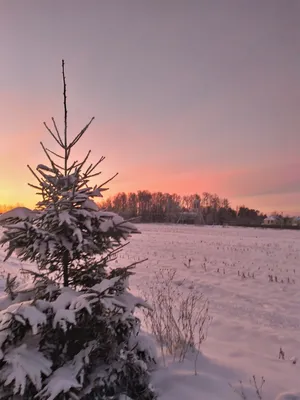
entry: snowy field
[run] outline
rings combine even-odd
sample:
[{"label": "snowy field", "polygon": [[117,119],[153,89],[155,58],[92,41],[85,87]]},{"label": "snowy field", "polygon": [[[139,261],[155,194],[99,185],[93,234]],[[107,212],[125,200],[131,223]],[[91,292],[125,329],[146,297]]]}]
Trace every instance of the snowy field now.
[{"label": "snowy field", "polygon": [[[143,234],[133,236],[130,243],[119,256],[115,263],[122,266],[145,258],[149,260],[137,266],[135,276],[131,278],[131,289],[136,292],[145,287],[155,272],[162,268],[176,269],[176,282],[182,290],[188,291],[192,287],[197,288],[210,300],[210,313],[213,319],[198,362],[198,376],[194,375],[193,359],[188,359],[183,363],[169,363],[168,368],[162,366],[154,373],[153,380],[162,400],[232,400],[240,398],[229,385],[239,388],[239,381],[243,382],[248,400],[257,399],[249,381],[254,374],[259,383],[262,375],[266,381],[263,387],[263,400],[285,399],[293,400],[299,397],[283,396],[283,393],[300,393],[300,359],[293,363],[300,355],[300,232],[237,228],[205,227],[170,225],[137,225]],[[4,251],[0,249],[0,277],[4,278],[8,272],[18,274],[21,263],[13,256],[7,263],[3,263]],[[285,352],[285,360],[278,360],[280,347]],[[274,282],[270,282],[269,274],[273,276]],[[3,290],[3,279],[0,283],[0,290]]]}]

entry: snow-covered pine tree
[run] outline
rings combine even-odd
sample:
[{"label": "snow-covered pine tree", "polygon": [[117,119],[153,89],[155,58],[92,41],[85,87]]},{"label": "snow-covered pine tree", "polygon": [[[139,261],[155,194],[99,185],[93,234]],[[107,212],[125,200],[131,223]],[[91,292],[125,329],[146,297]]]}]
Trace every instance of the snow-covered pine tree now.
[{"label": "snow-covered pine tree", "polygon": [[14,278],[8,277],[6,295],[0,298],[0,399],[46,399],[51,400],[84,399],[117,399],[150,400],[156,397],[149,381],[148,362],[152,357],[143,350],[138,337],[140,322],[133,312],[136,306],[148,306],[143,300],[135,297],[128,290],[128,279],[134,266],[108,270],[107,264],[122,248],[122,242],[137,229],[129,222],[125,222],[119,215],[99,209],[93,198],[101,195],[107,182],[99,186],[90,187],[89,180],[98,174],[96,170],[103,157],[96,164],[87,166],[88,155],[80,162],[71,162],[71,151],[86,131],[93,119],[84,128],[72,141],[68,141],[68,129],[64,60],[62,64],[64,109],[64,133],[60,133],[53,117],[53,131],[45,124],[48,131],[62,150],[61,154],[50,150],[41,144],[49,162],[48,166],[41,164],[37,166],[37,173],[29,167],[38,182],[32,186],[42,197],[34,211],[23,208],[18,208],[0,216],[5,230],[1,242],[7,246],[7,260],[15,251],[21,261],[32,261],[38,268],[33,272],[29,272],[33,277],[31,284],[17,286]]}]

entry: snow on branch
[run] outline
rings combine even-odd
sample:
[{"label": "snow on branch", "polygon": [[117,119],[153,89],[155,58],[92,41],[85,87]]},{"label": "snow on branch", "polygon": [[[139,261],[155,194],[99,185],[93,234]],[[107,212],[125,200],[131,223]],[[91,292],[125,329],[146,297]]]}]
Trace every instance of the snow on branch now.
[{"label": "snow on branch", "polygon": [[7,364],[1,369],[0,376],[0,380],[4,380],[4,385],[9,385],[13,382],[14,386],[13,393],[16,394],[24,395],[27,384],[27,378],[34,385],[37,390],[42,389],[42,375],[47,376],[51,375],[52,369],[51,371],[52,362],[46,358],[42,353],[33,348],[28,348],[27,344],[23,344],[18,347],[14,348],[5,355],[4,360]]},{"label": "snow on branch", "polygon": [[27,220],[31,221],[35,219],[38,215],[38,211],[33,211],[25,207],[18,207],[11,210],[9,211],[0,215],[0,224],[6,223],[10,220]]}]

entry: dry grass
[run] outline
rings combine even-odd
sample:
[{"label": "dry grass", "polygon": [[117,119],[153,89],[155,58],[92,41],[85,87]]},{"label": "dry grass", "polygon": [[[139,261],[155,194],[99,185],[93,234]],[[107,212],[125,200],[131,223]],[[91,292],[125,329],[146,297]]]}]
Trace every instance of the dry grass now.
[{"label": "dry grass", "polygon": [[195,353],[195,374],[197,374],[197,360],[200,350],[201,345],[206,338],[208,326],[211,319],[208,312],[209,308],[209,304],[203,295],[192,288],[185,292],[178,287],[178,281],[175,282],[176,271],[168,269],[162,269],[154,275],[154,277],[143,291],[143,295],[152,308],[152,310],[144,310],[145,323],[148,330],[152,332],[160,346],[163,358],[165,363],[165,352],[172,356],[174,361],[183,362],[189,350]]},{"label": "dry grass", "polygon": [[[255,393],[255,397],[259,400],[263,400],[263,392],[262,390],[265,383],[265,381],[264,377],[261,377],[261,380],[259,384],[258,382],[255,375],[254,374],[251,380],[250,378],[250,384],[254,389]],[[244,388],[243,383],[244,382],[240,381],[240,385],[238,388],[234,387],[230,384],[230,386],[235,394],[236,394],[243,400],[247,400],[249,399]]]}]

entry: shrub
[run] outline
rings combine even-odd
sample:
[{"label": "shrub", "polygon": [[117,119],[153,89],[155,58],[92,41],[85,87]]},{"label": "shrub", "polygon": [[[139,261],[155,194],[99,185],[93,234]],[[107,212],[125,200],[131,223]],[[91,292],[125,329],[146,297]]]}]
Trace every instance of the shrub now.
[{"label": "shrub", "polygon": [[143,309],[146,327],[152,332],[160,345],[163,358],[164,358],[164,348],[169,355],[173,356],[173,359],[182,362],[185,358],[189,350],[196,352],[195,361],[195,373],[197,373],[197,359],[201,345],[206,338],[207,334],[207,330],[211,319],[209,315],[209,304],[202,294],[197,292],[194,288],[190,288],[186,293],[177,286],[175,280],[176,274],[175,270],[166,269],[158,271],[143,292],[143,295],[151,306],[151,309]]}]

